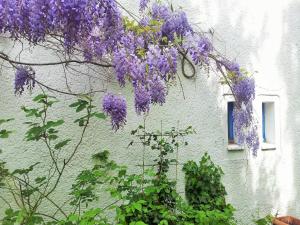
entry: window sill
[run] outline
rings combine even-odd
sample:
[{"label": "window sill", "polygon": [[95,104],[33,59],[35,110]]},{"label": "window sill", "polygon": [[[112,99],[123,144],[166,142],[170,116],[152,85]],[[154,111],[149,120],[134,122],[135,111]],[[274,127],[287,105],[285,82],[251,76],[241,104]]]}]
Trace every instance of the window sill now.
[{"label": "window sill", "polygon": [[275,144],[267,143],[262,143],[262,145],[261,149],[264,150],[276,150],[276,145]]},{"label": "window sill", "polygon": [[237,144],[228,144],[227,150],[230,151],[240,151],[244,150],[243,147]]}]

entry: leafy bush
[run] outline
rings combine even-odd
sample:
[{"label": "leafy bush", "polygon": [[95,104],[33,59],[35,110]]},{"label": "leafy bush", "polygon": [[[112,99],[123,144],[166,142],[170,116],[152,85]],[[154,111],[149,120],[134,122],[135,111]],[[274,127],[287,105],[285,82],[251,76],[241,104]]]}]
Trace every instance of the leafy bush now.
[{"label": "leafy bush", "polygon": [[223,210],[227,207],[225,197],[227,193],[224,186],[221,181],[222,175],[224,174],[221,168],[213,163],[209,155],[206,152],[201,159],[198,166],[195,161],[190,161],[184,164],[183,170],[185,173],[185,193],[187,201],[191,205],[196,209],[214,210],[215,209]]},{"label": "leafy bush", "polygon": [[227,193],[223,184],[222,183],[221,179],[224,173],[220,167],[214,164],[209,155],[206,152],[202,157],[198,165],[193,161],[189,161],[183,165],[183,170],[185,173],[185,194],[188,204],[192,207],[194,211],[192,215],[192,219],[195,224],[217,224],[228,225],[235,224],[234,215],[233,216],[234,208],[230,204],[226,204],[226,200],[225,197]]},{"label": "leafy bush", "polygon": [[[118,222],[121,224],[131,224],[137,223],[153,225],[159,224],[180,225],[190,225],[194,224],[205,225],[232,225],[236,224],[233,214],[234,209],[230,204],[226,205],[225,198],[226,192],[221,180],[223,173],[220,167],[214,165],[207,153],[202,158],[199,166],[194,162],[190,161],[183,167],[186,174],[186,179],[191,179],[195,183],[185,190],[190,191],[193,195],[186,194],[191,197],[195,196],[195,200],[186,202],[182,198],[176,191],[176,182],[169,179],[167,175],[170,165],[178,163],[177,159],[173,159],[168,155],[174,152],[177,147],[188,144],[184,141],[179,142],[177,138],[193,133],[193,129],[189,127],[185,130],[178,132],[174,129],[164,133],[145,133],[145,128],[141,126],[136,130],[132,132],[137,134],[138,130],[142,130],[143,135],[138,135],[143,144],[160,153],[154,161],[158,171],[145,183],[145,187],[130,198],[128,203],[123,205],[117,209],[118,213]],[[203,183],[199,183],[206,187],[201,189],[197,181],[198,176],[205,176],[203,181],[208,181],[208,187]],[[205,196],[205,201],[201,201],[201,196]]]}]

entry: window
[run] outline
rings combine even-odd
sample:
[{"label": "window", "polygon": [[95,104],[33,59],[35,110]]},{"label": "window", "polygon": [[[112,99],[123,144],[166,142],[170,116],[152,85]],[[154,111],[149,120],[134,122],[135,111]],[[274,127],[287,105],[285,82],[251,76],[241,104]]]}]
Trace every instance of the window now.
[{"label": "window", "polygon": [[236,144],[234,132],[234,119],[233,115],[235,104],[233,101],[228,101],[227,104],[227,127],[228,145],[228,150],[243,150],[243,149],[240,145]]},{"label": "window", "polygon": [[275,141],[276,137],[275,132],[275,103],[273,102],[262,102],[262,143],[262,149],[264,150],[268,150],[275,149]]},{"label": "window", "polygon": [[227,122],[228,126],[228,143],[230,144],[234,144],[234,121],[233,114],[234,106],[234,102],[228,102],[227,108],[228,120]]}]

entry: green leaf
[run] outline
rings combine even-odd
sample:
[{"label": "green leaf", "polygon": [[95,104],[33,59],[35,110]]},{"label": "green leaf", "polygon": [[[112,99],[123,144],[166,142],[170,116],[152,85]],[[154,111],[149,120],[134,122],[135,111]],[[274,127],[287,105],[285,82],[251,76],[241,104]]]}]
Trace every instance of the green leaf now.
[{"label": "green leaf", "polygon": [[43,130],[42,127],[38,126],[33,126],[35,127],[30,128],[26,133],[25,139],[28,141],[32,141],[33,140],[37,141],[41,138],[43,134]]},{"label": "green leaf", "polygon": [[33,99],[34,102],[40,102],[40,100],[48,98],[46,97],[48,96],[44,94],[40,94],[35,97]]},{"label": "green leaf", "polygon": [[86,104],[82,104],[80,105],[76,108],[76,112],[80,112],[86,108]]},{"label": "green leaf", "polygon": [[95,154],[91,157],[95,160],[98,160],[103,162],[108,160],[109,155],[109,151],[105,150],[103,151]]},{"label": "green leaf", "polygon": [[106,119],[106,117],[104,113],[94,113],[94,116],[100,119]]},{"label": "green leaf", "polygon": [[8,138],[9,136],[10,133],[11,135],[12,131],[8,131],[4,129],[5,130],[0,130],[0,138]]},{"label": "green leaf", "polygon": [[130,225],[148,225],[142,221],[138,221],[136,222],[131,222]]},{"label": "green leaf", "polygon": [[45,126],[46,129],[53,127],[56,127],[62,125],[64,122],[64,120],[59,120],[55,121],[48,121],[46,125]]},{"label": "green leaf", "polygon": [[69,107],[76,107],[80,105],[80,102],[78,101],[76,102],[75,102],[69,105]]},{"label": "green leaf", "polygon": [[11,118],[9,119],[0,119],[0,125],[1,125],[7,122],[14,120],[15,119]]},{"label": "green leaf", "polygon": [[89,102],[85,100],[79,99],[78,98],[77,102],[75,102],[69,105],[69,107],[76,108],[75,110],[76,112],[80,112],[85,109],[87,108],[91,108],[91,106],[89,106]]},{"label": "green leaf", "polygon": [[159,225],[168,225],[168,221],[167,220],[164,220],[160,221]]},{"label": "green leaf", "polygon": [[56,150],[60,150],[61,149],[68,144],[71,140],[72,139],[67,139],[65,140],[60,142],[55,145],[54,147]]},{"label": "green leaf", "polygon": [[25,169],[17,169],[12,172],[13,176],[14,174],[18,174],[21,175],[31,173],[29,172],[33,171],[34,167],[39,164],[41,163],[39,162],[38,162],[34,164]]},{"label": "green leaf", "polygon": [[139,211],[140,212],[142,212],[142,205],[140,203],[136,202],[137,203],[133,203],[133,208]]},{"label": "green leaf", "polygon": [[44,175],[44,177],[37,177],[35,180],[36,183],[39,184],[40,184],[46,180],[47,179]]},{"label": "green leaf", "polygon": [[26,117],[30,117],[34,116],[37,117],[41,117],[41,113],[39,113],[39,110],[34,108],[35,109],[31,109],[24,107],[26,106],[21,107],[21,109],[26,113]]}]

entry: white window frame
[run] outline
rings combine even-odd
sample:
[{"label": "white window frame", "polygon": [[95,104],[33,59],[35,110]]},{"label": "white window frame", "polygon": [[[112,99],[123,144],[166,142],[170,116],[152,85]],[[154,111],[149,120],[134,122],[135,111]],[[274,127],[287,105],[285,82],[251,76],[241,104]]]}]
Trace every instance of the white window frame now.
[{"label": "white window frame", "polygon": [[[261,150],[264,151],[271,150],[275,150],[279,148],[280,144],[280,129],[281,131],[280,124],[280,99],[279,95],[269,95],[261,94],[258,96],[259,100],[259,110],[257,111],[259,114],[259,124],[258,128],[260,132],[260,136]],[[274,121],[274,125],[272,125],[274,130],[274,137],[272,143],[264,142],[263,141],[263,136],[262,125],[263,127],[262,120],[262,104],[264,103],[273,103],[274,105]]]}]

